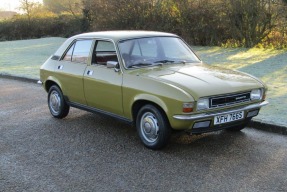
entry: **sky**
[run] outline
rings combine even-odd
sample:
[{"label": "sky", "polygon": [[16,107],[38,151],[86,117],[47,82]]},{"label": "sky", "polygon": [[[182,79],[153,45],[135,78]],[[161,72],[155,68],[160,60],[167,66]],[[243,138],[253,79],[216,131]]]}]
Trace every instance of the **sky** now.
[{"label": "sky", "polygon": [[[0,0],[0,10],[10,11],[14,11],[19,12],[20,0]],[[40,0],[29,0],[31,1],[38,2],[42,3],[44,1]]]}]

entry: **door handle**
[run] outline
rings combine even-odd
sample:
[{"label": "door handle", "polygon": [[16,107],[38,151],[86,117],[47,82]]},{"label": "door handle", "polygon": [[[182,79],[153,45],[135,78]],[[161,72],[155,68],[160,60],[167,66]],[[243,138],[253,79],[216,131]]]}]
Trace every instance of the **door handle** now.
[{"label": "door handle", "polygon": [[91,76],[93,73],[93,71],[92,70],[88,70],[87,72],[88,73],[86,74]]},{"label": "door handle", "polygon": [[62,70],[63,69],[63,65],[59,65],[57,68],[59,69],[57,70]]}]

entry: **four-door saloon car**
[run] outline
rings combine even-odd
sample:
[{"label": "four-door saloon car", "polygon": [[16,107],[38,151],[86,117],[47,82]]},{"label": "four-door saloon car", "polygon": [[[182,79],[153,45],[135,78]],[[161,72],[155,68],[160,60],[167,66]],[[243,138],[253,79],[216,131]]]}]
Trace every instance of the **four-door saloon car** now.
[{"label": "four-door saloon car", "polygon": [[48,106],[52,115],[57,118],[63,118],[68,115],[70,106],[93,112],[104,114],[135,124],[140,139],[145,146],[152,149],[158,149],[164,147],[168,142],[172,130],[182,130],[195,134],[225,129],[233,131],[238,131],[244,128],[251,119],[259,113],[260,108],[268,103],[265,99],[266,87],[261,81],[254,77],[244,73],[203,64],[199,58],[194,54],[189,45],[176,35],[162,32],[132,31],[108,31],[87,33],[74,36],[66,40],[58,50],[40,67],[40,82],[48,93]]}]

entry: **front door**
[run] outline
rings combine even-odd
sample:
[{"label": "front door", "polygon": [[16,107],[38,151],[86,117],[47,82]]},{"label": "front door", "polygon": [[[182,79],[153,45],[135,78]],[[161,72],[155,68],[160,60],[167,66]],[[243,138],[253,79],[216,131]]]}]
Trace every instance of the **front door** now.
[{"label": "front door", "polygon": [[84,76],[84,85],[85,93],[87,104],[91,107],[104,111],[108,111],[116,115],[123,116],[122,95],[122,82],[123,76],[121,70],[117,71],[113,68],[107,68],[107,61],[118,61],[116,51],[113,43],[110,41],[97,40],[94,47],[91,65],[87,66]]},{"label": "front door", "polygon": [[84,78],[84,87],[85,95],[88,106],[101,110],[110,112],[116,115],[123,116],[122,95],[122,80],[123,76],[121,71],[116,71],[112,68],[107,68],[107,61],[118,61],[115,48],[113,43],[110,41],[97,40],[95,44],[95,47],[93,51],[92,64],[87,67],[85,71]]}]

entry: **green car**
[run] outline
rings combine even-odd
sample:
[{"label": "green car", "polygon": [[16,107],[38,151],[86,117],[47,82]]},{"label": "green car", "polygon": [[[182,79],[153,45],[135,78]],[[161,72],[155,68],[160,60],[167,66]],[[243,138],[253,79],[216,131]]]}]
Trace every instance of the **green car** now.
[{"label": "green car", "polygon": [[268,104],[265,100],[266,86],[258,79],[250,75],[236,71],[225,69],[204,64],[181,38],[173,34],[160,32],[140,31],[109,31],[87,33],[74,36],[66,40],[56,52],[40,68],[40,82],[48,93],[48,106],[52,115],[57,118],[63,118],[68,115],[70,106],[89,111],[111,116],[135,125],[140,139],[145,146],[152,149],[160,149],[168,143],[172,130],[183,131],[193,134],[197,134],[225,129],[233,131],[239,131],[245,127],[252,117],[258,115],[260,108]]}]

